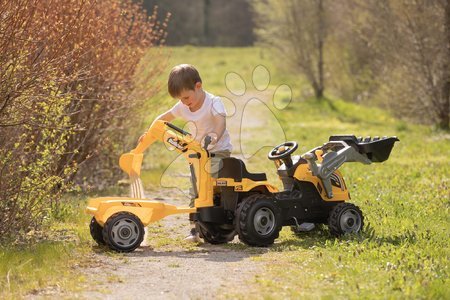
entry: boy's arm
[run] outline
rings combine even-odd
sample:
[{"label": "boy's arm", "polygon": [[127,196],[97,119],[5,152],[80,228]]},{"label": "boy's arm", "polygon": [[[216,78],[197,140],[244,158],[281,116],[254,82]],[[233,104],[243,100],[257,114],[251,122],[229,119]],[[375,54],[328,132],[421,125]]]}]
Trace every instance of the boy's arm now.
[{"label": "boy's arm", "polygon": [[[155,119],[152,123],[152,124],[156,121],[160,120],[169,122],[175,119],[175,117],[171,112],[171,110],[170,110],[160,115],[156,118]],[[138,140],[138,144],[143,139],[146,133],[146,132],[140,136]]]},{"label": "boy's arm", "polygon": [[166,121],[169,122],[175,119],[175,117],[171,112],[171,110],[168,111],[158,116],[155,120],[155,121],[160,120]]},{"label": "boy's arm", "polygon": [[218,114],[215,116],[214,117],[214,128],[213,132],[216,136],[214,137],[213,135],[213,140],[211,144],[212,146],[216,144],[222,137],[223,133],[224,134],[226,127],[226,118],[224,115]]}]

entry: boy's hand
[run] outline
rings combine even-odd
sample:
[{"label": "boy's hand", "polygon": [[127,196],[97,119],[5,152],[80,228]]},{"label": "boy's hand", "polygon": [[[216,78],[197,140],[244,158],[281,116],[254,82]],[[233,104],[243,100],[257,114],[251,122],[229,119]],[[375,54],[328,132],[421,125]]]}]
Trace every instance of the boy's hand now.
[{"label": "boy's hand", "polygon": [[214,134],[210,134],[211,141],[207,148],[207,150],[212,150],[216,145],[218,141],[217,136]]}]

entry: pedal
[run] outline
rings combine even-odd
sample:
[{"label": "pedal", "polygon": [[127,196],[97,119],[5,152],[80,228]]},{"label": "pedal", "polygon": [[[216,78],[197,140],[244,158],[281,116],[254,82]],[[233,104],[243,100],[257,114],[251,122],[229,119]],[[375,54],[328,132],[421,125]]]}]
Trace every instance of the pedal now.
[{"label": "pedal", "polygon": [[306,232],[313,230],[315,228],[315,224],[313,223],[305,223],[307,222],[300,224],[297,228],[297,230],[301,231]]},{"label": "pedal", "polygon": [[310,223],[304,222],[303,223],[299,225],[297,219],[298,218],[292,217],[293,218],[295,223],[294,227],[296,231],[301,232],[307,232],[313,230],[315,227],[314,223]]}]

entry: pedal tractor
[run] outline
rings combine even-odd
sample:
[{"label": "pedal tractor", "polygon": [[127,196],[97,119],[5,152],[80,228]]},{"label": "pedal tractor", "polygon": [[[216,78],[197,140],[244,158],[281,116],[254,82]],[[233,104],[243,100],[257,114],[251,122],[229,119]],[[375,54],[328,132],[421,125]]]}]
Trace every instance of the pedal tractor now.
[{"label": "pedal tractor", "polygon": [[265,173],[250,173],[242,160],[233,157],[222,159],[217,178],[211,176],[210,161],[213,154],[207,151],[208,138],[203,146],[194,140],[190,134],[167,122],[155,121],[135,150],[121,156],[119,163],[122,169],[128,173],[132,182],[139,178],[144,151],[152,144],[159,140],[181,152],[189,162],[195,195],[195,208],[180,207],[149,199],[122,197],[106,197],[90,199],[86,211],[93,216],[90,226],[91,235],[98,244],[105,244],[114,251],[125,252],[133,251],[141,244],[144,234],[144,226],[173,214],[189,213],[190,220],[194,221],[201,237],[207,242],[213,244],[229,243],[238,234],[240,241],[251,246],[267,246],[273,244],[283,226],[291,226],[295,229],[304,222],[328,224],[330,232],[336,236],[362,230],[364,223],[362,212],[357,206],[347,202],[350,196],[339,168],[344,162],[360,162],[366,164],[385,161],[389,156],[394,144],[398,140],[395,136],[362,140],[350,135],[331,136],[328,142],[301,155],[291,156],[298,146],[296,142],[286,142],[276,147],[269,153],[268,158],[274,161],[284,188],[280,191],[268,182]]}]

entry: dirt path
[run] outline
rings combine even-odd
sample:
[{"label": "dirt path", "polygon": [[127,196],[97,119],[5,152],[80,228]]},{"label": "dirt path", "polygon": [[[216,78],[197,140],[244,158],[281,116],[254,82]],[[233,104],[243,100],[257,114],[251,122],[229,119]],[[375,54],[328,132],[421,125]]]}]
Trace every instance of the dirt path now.
[{"label": "dirt path", "polygon": [[[179,215],[166,218],[156,224],[151,224],[148,229],[147,245],[127,254],[115,254],[96,247],[89,258],[90,263],[89,267],[83,267],[81,271],[86,275],[86,285],[83,292],[71,296],[79,298],[100,299],[211,299],[224,298],[247,294],[251,289],[255,276],[264,271],[264,263],[258,258],[269,250],[262,248],[249,248],[238,242],[237,236],[234,241],[226,245],[213,245],[207,244],[193,245],[182,240],[188,234],[190,226],[186,215]],[[165,189],[157,193],[162,201],[181,206],[186,206],[188,202],[184,193],[176,189]],[[227,122],[231,135],[240,137],[242,108],[245,104],[245,99],[241,99],[241,103],[237,103],[237,114]],[[265,122],[255,117],[255,121],[247,120],[246,126],[260,131]],[[259,112],[254,112],[257,117]],[[247,95],[250,100],[251,95]]]},{"label": "dirt path", "polygon": [[[82,270],[87,276],[86,280],[89,284],[86,291],[74,296],[82,298],[97,299],[209,299],[224,298],[231,294],[244,293],[252,278],[264,269],[264,264],[253,259],[266,252],[268,249],[255,249],[243,247],[236,240],[228,245],[215,245],[205,244],[195,245],[182,241],[189,231],[189,223],[184,216],[170,216],[154,226],[149,226],[148,246],[141,247],[132,253],[120,254],[105,252],[105,249],[96,248],[90,259],[92,266]],[[177,205],[185,205],[182,200],[170,200]],[[184,196],[179,191],[173,190],[171,195]]]}]

